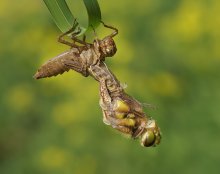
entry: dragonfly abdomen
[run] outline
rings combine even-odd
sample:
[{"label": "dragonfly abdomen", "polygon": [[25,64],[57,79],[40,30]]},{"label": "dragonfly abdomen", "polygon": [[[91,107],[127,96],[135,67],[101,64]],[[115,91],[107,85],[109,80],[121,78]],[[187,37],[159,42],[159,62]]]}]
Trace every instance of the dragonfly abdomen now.
[{"label": "dragonfly abdomen", "polygon": [[[68,62],[74,62],[78,64],[78,60],[74,60],[78,57],[74,55],[75,50],[70,50],[58,55],[58,56],[51,59],[44,63],[38,70],[34,76],[35,79],[45,78],[46,77],[57,76],[58,74],[62,74],[67,71],[68,71],[73,67],[68,66],[67,63]],[[77,67],[81,69],[83,67]]]}]

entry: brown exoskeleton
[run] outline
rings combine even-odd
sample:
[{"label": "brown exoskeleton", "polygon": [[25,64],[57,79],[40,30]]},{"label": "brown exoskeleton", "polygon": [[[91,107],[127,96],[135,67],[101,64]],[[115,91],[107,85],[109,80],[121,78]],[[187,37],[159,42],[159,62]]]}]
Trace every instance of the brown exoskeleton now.
[{"label": "brown exoskeleton", "polygon": [[[123,88],[118,80],[115,76],[107,67],[104,62],[106,57],[111,57],[115,54],[117,50],[113,37],[118,34],[118,30],[115,28],[107,25],[103,23],[104,26],[114,30],[114,32],[108,36],[101,40],[96,38],[92,44],[85,42],[85,39],[81,40],[77,39],[76,36],[79,32],[72,33],[72,37],[73,43],[67,41],[63,39],[64,36],[71,33],[74,30],[70,30],[63,34],[59,37],[58,41],[71,47],[71,49],[48,61],[38,69],[37,73],[33,76],[37,79],[54,76],[61,74],[71,69],[76,71],[80,73],[86,77],[90,75],[100,83],[100,105],[102,109],[103,115],[103,120],[105,124],[110,125],[114,128],[125,134],[127,134],[134,138],[138,138],[141,137],[141,144],[147,147],[156,145],[160,143],[161,136],[159,127],[157,126],[155,121],[146,117],[142,109],[142,105],[136,100],[130,96],[125,93]],[[77,24],[75,22],[75,27]],[[76,43],[81,44],[77,45]]]},{"label": "brown exoskeleton", "polygon": [[[73,41],[74,42],[70,42],[63,39],[64,36],[69,34],[72,33],[74,28],[79,24],[75,21],[73,26],[75,26],[73,28],[59,36],[58,41],[58,42],[62,43],[71,47],[71,49],[61,54],[56,57],[49,60],[42,65],[34,76],[35,79],[37,79],[54,76],[64,73],[65,71],[69,71],[71,69],[76,71],[80,73],[84,76],[86,77],[89,75],[88,71],[88,67],[97,64],[101,61],[104,61],[106,57],[110,57],[114,55],[117,50],[114,42],[112,38],[116,35],[118,34],[118,30],[115,28],[107,25],[102,22],[105,27],[109,28],[114,30],[114,32],[110,35],[101,40],[100,40],[96,38],[92,44],[86,42],[85,39],[81,40],[76,37],[80,32],[80,30],[76,32],[73,33],[71,37]],[[82,45],[77,45],[80,44]]]}]

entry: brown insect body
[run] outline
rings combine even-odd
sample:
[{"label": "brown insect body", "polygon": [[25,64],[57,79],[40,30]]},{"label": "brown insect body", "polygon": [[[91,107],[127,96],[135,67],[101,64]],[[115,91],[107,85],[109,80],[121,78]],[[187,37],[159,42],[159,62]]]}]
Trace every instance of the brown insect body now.
[{"label": "brown insect body", "polygon": [[56,76],[72,69],[80,73],[85,76],[89,76],[87,71],[90,66],[93,66],[97,64],[101,61],[105,61],[105,57],[111,57],[117,50],[113,40],[111,37],[107,37],[102,40],[98,40],[98,39],[94,40],[93,44],[88,44],[87,42],[86,46],[79,46],[76,48],[71,48],[70,50],[63,53],[54,58],[51,59],[46,62],[39,68],[37,72],[34,76],[35,79],[38,79],[47,77]]},{"label": "brown insect body", "polygon": [[69,33],[69,31],[63,34],[59,39],[60,42],[68,45],[72,47],[69,51],[67,51],[60,55],[48,61],[40,67],[34,77],[37,79],[47,77],[55,76],[63,73],[72,69],[80,73],[85,76],[91,76],[100,83],[100,105],[102,109],[103,115],[103,120],[105,124],[110,125],[121,132],[129,135],[134,138],[141,137],[141,144],[146,147],[150,146],[154,146],[160,143],[160,139],[161,137],[159,128],[154,120],[148,118],[144,113],[142,108],[142,104],[124,92],[124,90],[119,81],[115,76],[108,68],[104,63],[105,57],[112,57],[116,53],[117,49],[113,39],[112,39],[118,32],[118,30],[112,27],[108,26],[104,24],[105,27],[109,28],[114,29],[115,32],[101,40],[95,39],[93,44],[89,44],[83,41],[73,38],[73,40],[85,45],[83,46],[78,46],[74,43],[70,43],[60,38]]},{"label": "brown insect body", "polygon": [[67,51],[51,59],[46,62],[39,68],[37,72],[34,76],[35,79],[38,79],[48,77],[55,76],[59,74],[63,74],[65,71],[69,71],[70,67],[67,67],[65,63],[65,61],[70,60],[75,60],[78,58],[73,54],[78,50],[72,49],[74,50]]},{"label": "brown insect body", "polygon": [[[34,76],[34,78],[38,79],[48,77],[56,76],[59,74],[64,74],[62,73],[67,72],[71,69],[72,69],[80,73],[85,76],[88,76],[88,72],[87,74],[86,69],[85,58],[84,60],[81,58],[86,56],[85,52],[87,52],[89,51],[84,49],[81,53],[80,53],[78,49],[74,48],[71,48],[71,49],[51,59],[46,62],[39,68],[37,72]],[[92,49],[88,50],[91,51],[91,50]]]},{"label": "brown insect body", "polygon": [[[141,138],[141,144],[144,146],[154,146],[160,143],[161,136],[159,127],[157,126],[155,121],[146,117],[145,113],[144,113],[142,108],[142,104],[127,94],[125,92],[119,81],[111,71],[107,67],[103,62],[100,62],[99,66],[91,66],[89,69],[90,73],[100,82],[100,105],[103,111],[103,120],[105,124],[110,125],[121,132],[129,135],[134,138]],[[151,136],[148,136],[149,132]]]}]

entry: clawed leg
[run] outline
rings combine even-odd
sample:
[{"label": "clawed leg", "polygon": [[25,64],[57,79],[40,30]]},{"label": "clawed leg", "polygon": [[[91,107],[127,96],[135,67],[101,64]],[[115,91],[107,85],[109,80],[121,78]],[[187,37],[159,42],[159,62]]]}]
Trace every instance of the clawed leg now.
[{"label": "clawed leg", "polygon": [[104,104],[108,106],[105,108],[111,109],[111,104],[112,100],[109,93],[107,88],[106,81],[107,80],[104,79],[100,80],[100,93],[103,103]]},{"label": "clawed leg", "polygon": [[[78,22],[75,20],[73,24],[73,27],[69,30],[66,32],[62,34],[58,37],[58,42],[63,43],[61,44],[69,45],[67,46],[78,48],[78,47],[79,46],[74,43],[72,43],[64,39],[65,36],[73,32],[78,25]],[[77,34],[75,35],[79,34],[78,31],[73,33]]]},{"label": "clawed leg", "polygon": [[[78,22],[76,20],[76,18],[73,24],[73,27],[69,30],[66,32],[62,34],[58,37],[58,42],[62,43],[63,44],[67,45],[71,47],[77,48],[77,50],[79,46],[76,44],[75,43],[77,42],[83,45],[87,45],[89,44],[85,42],[85,39],[81,40],[76,37],[81,31],[81,30],[78,26],[78,31],[75,31],[74,33],[74,31],[78,25]],[[64,37],[69,34],[72,33],[71,38],[73,41],[73,43],[66,40],[65,41]]]},{"label": "clawed leg", "polygon": [[100,22],[102,23],[104,27],[114,30],[114,32],[113,33],[109,35],[109,37],[113,37],[117,35],[118,33],[118,29],[114,27],[107,25],[102,21]]},{"label": "clawed leg", "polygon": [[76,37],[81,31],[80,27],[79,29],[76,33],[75,31],[71,36],[71,39],[75,42],[73,43],[77,42],[83,45],[87,46],[90,44],[85,41],[86,37],[84,34],[83,39],[84,40],[81,40]]},{"label": "clawed leg", "polygon": [[94,27],[91,25],[91,27],[92,27],[95,38],[95,40],[98,44],[98,36],[96,32]]},{"label": "clawed leg", "polygon": [[86,42],[86,35],[84,33],[83,37],[83,41]]}]

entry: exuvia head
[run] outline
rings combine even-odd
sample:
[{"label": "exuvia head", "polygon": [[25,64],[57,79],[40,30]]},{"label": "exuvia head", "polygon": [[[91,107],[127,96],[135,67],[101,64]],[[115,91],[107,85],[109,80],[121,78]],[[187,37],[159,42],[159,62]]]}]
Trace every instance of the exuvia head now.
[{"label": "exuvia head", "polygon": [[99,45],[101,53],[102,51],[103,57],[111,57],[116,53],[117,49],[114,41],[112,37],[108,36],[106,37],[102,40],[99,40]]},{"label": "exuvia head", "polygon": [[107,36],[103,39],[98,41],[99,46],[99,50],[100,50],[102,54],[102,58],[109,57],[111,57],[116,53],[117,49],[114,41],[113,38],[115,36],[118,34],[118,29],[109,25],[106,25],[103,21],[99,21],[103,24],[103,26],[112,30],[114,31],[109,35]]},{"label": "exuvia head", "polygon": [[141,138],[141,145],[145,147],[155,146],[159,144],[161,139],[161,135],[159,127],[157,126],[155,120],[151,120],[152,119],[148,120],[148,121],[144,130],[142,133]]}]

